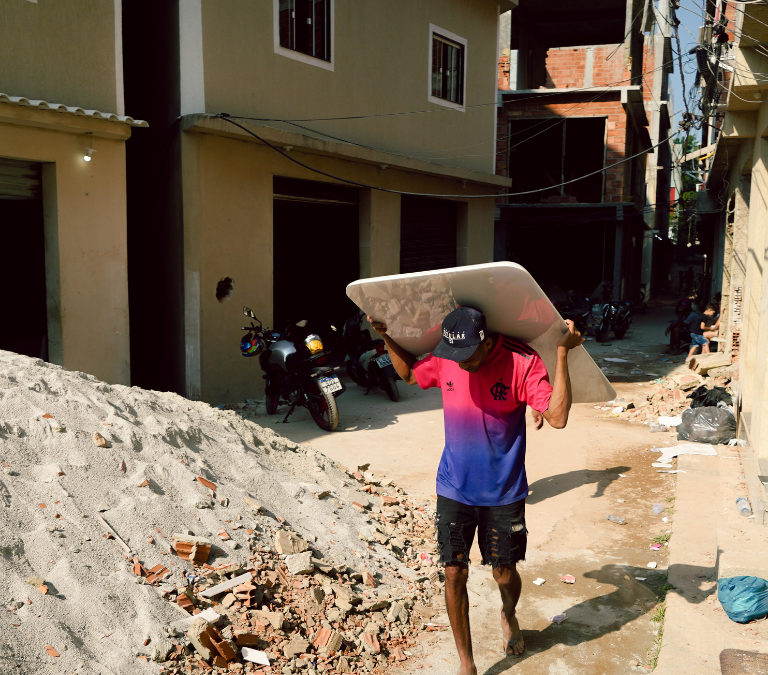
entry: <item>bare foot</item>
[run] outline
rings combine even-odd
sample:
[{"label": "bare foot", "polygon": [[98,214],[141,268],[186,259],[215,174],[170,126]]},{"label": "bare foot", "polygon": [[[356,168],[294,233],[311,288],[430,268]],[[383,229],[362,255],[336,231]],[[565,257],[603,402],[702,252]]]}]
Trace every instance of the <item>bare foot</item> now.
[{"label": "bare foot", "polygon": [[461,665],[459,670],[458,675],[478,675],[476,666],[473,663],[471,666],[466,668],[462,665]]},{"label": "bare foot", "polygon": [[[503,634],[505,653],[511,656],[517,656],[523,653],[525,645],[519,624],[514,611],[510,617],[506,616],[502,606],[501,613],[501,625]],[[518,642],[512,647],[507,643],[514,642],[518,635],[520,636]]]}]

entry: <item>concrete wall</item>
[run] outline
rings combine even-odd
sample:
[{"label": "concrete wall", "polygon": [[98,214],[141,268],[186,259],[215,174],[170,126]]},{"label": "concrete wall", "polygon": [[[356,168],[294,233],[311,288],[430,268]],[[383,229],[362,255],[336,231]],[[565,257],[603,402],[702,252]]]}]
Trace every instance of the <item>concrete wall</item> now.
[{"label": "concrete wall", "polygon": [[[436,113],[305,124],[314,129],[391,152],[427,158],[437,162],[494,173],[493,143],[495,118],[498,6],[489,0],[389,0],[385,3],[355,0],[338,0],[335,4],[335,38],[332,72],[274,53],[272,0],[202,0],[202,49],[205,79],[203,112],[227,112],[234,115],[288,119],[377,114],[388,112],[440,110]],[[430,41],[428,25],[432,24],[467,39],[466,105],[466,112],[459,112],[428,102]]]},{"label": "concrete wall", "polygon": [[[71,370],[85,371],[111,383],[130,384],[126,230],[125,140],[130,134],[130,128],[122,124],[77,118],[53,112],[21,110],[20,121],[54,125],[66,118],[74,119],[72,125],[80,125],[80,131],[65,132],[13,123],[7,117],[16,112],[3,105],[5,116],[0,121],[0,156],[43,163],[43,195],[45,224],[49,343],[50,360]],[[88,145],[86,123],[94,130],[93,146],[96,151],[93,161],[86,163],[82,156]],[[107,133],[124,138],[104,138],[98,133]]]},{"label": "concrete wall", "polygon": [[[273,244],[273,175],[314,180],[324,180],[258,143],[204,133],[189,132],[182,134],[185,264],[185,306],[187,373],[187,395],[214,403],[237,401],[260,395],[264,388],[258,363],[242,359],[237,348],[244,304],[252,308],[265,325],[272,326]],[[360,276],[399,273],[399,243],[400,195],[368,190],[360,190]],[[291,154],[319,169],[350,179],[398,190],[448,194],[456,192],[457,180],[392,169],[382,170],[377,166],[316,154],[308,155],[295,148]],[[490,262],[493,258],[493,198],[459,201],[459,264]],[[219,303],[215,296],[217,282],[226,275],[236,282],[231,297]],[[468,194],[488,194],[488,187],[478,184],[468,187]]]},{"label": "concrete wall", "polygon": [[120,0],[78,0],[27,2],[20,0],[0,0],[0,91],[12,95],[123,114],[122,83],[122,54],[120,50]]}]

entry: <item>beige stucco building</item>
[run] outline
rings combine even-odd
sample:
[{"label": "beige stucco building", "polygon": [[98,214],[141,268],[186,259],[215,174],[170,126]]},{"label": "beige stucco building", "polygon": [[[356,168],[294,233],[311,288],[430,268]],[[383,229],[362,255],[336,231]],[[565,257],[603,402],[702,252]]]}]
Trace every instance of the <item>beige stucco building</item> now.
[{"label": "beige stucco building", "polygon": [[281,328],[287,319],[324,322],[323,335],[339,350],[328,324],[340,325],[356,311],[343,292],[347,283],[362,277],[493,260],[494,196],[508,188],[511,181],[494,175],[498,15],[514,5],[506,0],[394,0],[384,3],[332,0],[297,3],[293,0],[181,0],[153,11],[154,21],[147,22],[141,3],[125,7],[126,101],[132,111],[150,122],[151,128],[129,144],[128,159],[133,374],[136,384],[177,391],[218,404],[261,395],[264,384],[257,364],[239,356],[243,305],[250,306],[265,325]]},{"label": "beige stucco building", "polygon": [[85,371],[112,383],[130,383],[130,364],[127,259],[125,146],[133,127],[147,125],[125,115],[123,97],[120,0],[69,0],[65,3],[0,0],[0,229],[4,262],[0,268],[0,296],[4,314],[0,323],[0,348],[40,357],[74,370]]},{"label": "beige stucco building", "polygon": [[[733,70],[731,87],[721,134],[708,164],[709,176],[700,204],[718,219],[724,244],[720,253],[723,262],[721,335],[726,339],[726,349],[739,364],[739,381],[741,416],[740,433],[756,451],[761,474],[768,475],[768,101],[768,84],[764,75],[768,70],[768,6],[744,3],[739,5],[735,28],[739,38],[729,63]],[[768,503],[761,486],[760,502]]]}]

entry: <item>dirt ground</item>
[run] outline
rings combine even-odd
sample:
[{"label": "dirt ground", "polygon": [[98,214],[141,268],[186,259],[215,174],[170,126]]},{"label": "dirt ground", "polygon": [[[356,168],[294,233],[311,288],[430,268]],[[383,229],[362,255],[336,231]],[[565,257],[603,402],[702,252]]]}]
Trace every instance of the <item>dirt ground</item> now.
[{"label": "dirt ground", "polygon": [[[525,505],[529,539],[527,560],[518,566],[524,584],[518,614],[528,648],[520,660],[503,656],[499,618],[500,599],[489,569],[479,565],[479,553],[474,548],[469,587],[473,636],[478,672],[490,675],[513,669],[516,673],[606,675],[645,671],[654,645],[656,624],[650,622],[658,604],[657,593],[666,581],[667,549],[650,550],[651,538],[672,528],[675,477],[650,467],[656,456],[650,448],[672,442],[673,434],[651,434],[646,426],[606,419],[591,404],[574,405],[566,430],[528,428],[527,470],[531,493]],[[369,462],[374,473],[394,480],[411,494],[433,495],[435,474],[444,442],[440,391],[424,391],[398,383],[402,400],[392,404],[380,390],[368,394],[349,381],[348,390],[339,400],[341,419],[338,431],[328,435],[315,427],[306,411],[300,410],[284,425],[281,416],[267,417],[260,407],[255,422],[272,428],[296,442],[307,443],[351,468]],[[610,364],[618,396],[633,397],[649,382],[649,375],[632,375],[631,368],[659,373],[661,368],[670,369],[683,359],[661,362],[667,307],[640,318],[626,338],[606,347],[587,342],[588,350],[597,357],[624,355],[618,348],[634,350],[630,364]],[[449,628],[425,636],[421,651],[403,664],[407,672],[456,673],[458,661]],[[615,525],[605,518],[612,513],[626,518],[628,525]],[[569,586],[558,579],[568,573],[577,581]],[[550,616],[566,614],[562,624],[551,623]],[[658,516],[652,510],[656,502],[668,509]],[[447,617],[441,612],[431,621],[448,624]],[[532,583],[538,576],[546,580],[540,587]],[[655,561],[657,569],[646,566]]]}]

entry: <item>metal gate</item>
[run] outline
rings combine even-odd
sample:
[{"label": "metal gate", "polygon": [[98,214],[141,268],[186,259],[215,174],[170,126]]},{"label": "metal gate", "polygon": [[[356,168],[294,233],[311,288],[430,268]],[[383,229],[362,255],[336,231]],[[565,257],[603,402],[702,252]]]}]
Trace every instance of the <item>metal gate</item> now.
[{"label": "metal gate", "polygon": [[401,203],[400,264],[400,273],[408,273],[453,267],[457,266],[457,207],[456,202],[440,199],[403,195]]},{"label": "metal gate", "polygon": [[27,200],[36,200],[42,198],[41,177],[40,163],[0,158],[0,199]]}]

